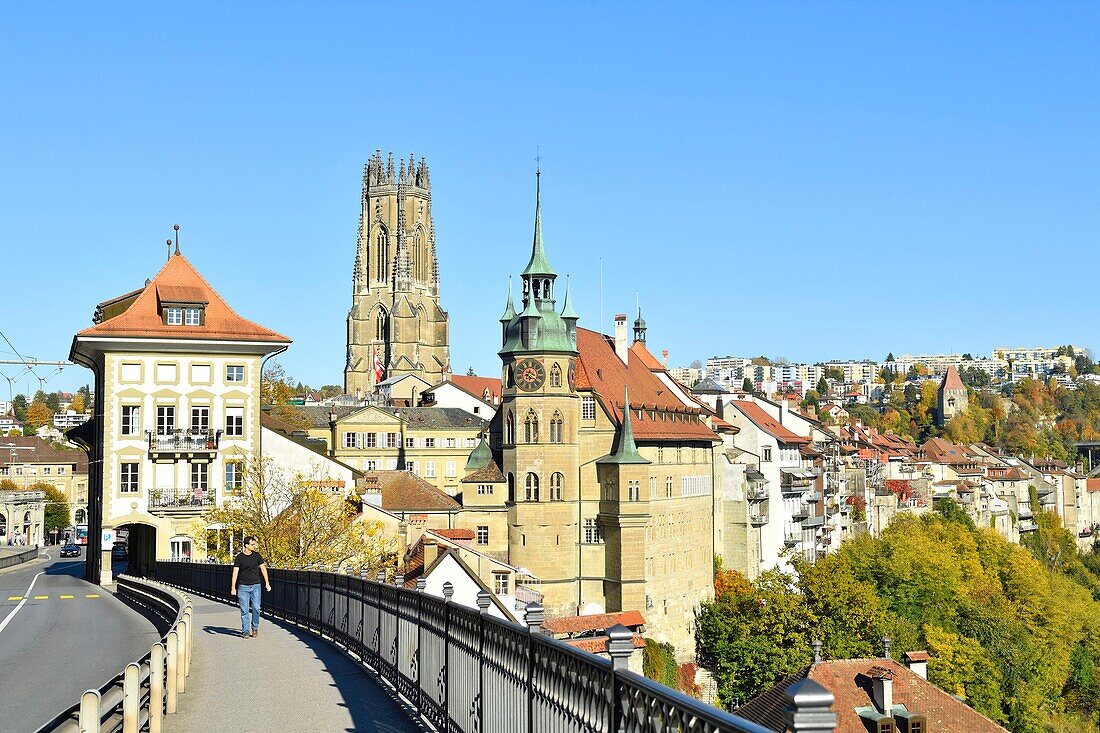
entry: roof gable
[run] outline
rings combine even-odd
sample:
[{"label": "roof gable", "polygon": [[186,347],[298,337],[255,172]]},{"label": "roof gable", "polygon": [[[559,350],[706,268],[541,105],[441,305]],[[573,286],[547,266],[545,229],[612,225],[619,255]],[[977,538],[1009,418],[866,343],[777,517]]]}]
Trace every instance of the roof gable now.
[{"label": "roof gable", "polygon": [[[152,280],[122,312],[77,333],[77,338],[102,336],[107,337],[158,338],[233,341],[253,341],[289,344],[291,339],[239,316],[181,254],[174,254]],[[193,303],[205,306],[202,325],[168,325],[163,322],[162,309],[166,303]]]}]

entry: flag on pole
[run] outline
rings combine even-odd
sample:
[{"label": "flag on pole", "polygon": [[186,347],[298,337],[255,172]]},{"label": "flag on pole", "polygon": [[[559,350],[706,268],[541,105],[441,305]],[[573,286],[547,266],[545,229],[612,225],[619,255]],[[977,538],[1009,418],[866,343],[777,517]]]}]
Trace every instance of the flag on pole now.
[{"label": "flag on pole", "polygon": [[384,371],[383,366],[378,354],[376,346],[372,350],[372,366],[377,384],[383,380]]}]

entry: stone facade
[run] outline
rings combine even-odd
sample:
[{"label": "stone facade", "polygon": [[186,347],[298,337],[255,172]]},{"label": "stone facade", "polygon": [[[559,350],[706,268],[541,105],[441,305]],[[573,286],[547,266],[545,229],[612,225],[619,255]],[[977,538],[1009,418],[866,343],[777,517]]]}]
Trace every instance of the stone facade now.
[{"label": "stone facade", "polygon": [[432,214],[429,169],[423,157],[417,164],[412,156],[395,171],[391,153],[385,164],[378,150],[364,168],[358,238],[353,281],[353,302],[347,318],[347,359],[345,371],[345,391],[349,394],[370,395],[379,381],[405,374],[417,374],[432,384],[441,383],[449,369],[449,320],[439,301],[439,274]]}]

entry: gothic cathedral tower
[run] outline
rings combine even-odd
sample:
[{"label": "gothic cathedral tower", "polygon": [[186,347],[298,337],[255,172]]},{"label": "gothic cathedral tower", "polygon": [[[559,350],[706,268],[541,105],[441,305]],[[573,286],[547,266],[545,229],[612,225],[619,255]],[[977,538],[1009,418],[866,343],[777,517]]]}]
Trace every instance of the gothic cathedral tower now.
[{"label": "gothic cathedral tower", "polygon": [[353,302],[347,320],[347,359],[345,371],[345,393],[363,396],[370,394],[380,380],[413,373],[434,384],[441,382],[449,371],[449,316],[439,306],[439,277],[432,217],[429,172],[424,157],[417,163],[412,155],[395,171],[392,152],[384,163],[379,149],[364,166],[357,250],[354,269]]},{"label": "gothic cathedral tower", "polygon": [[522,311],[516,314],[510,292],[502,322],[502,404],[499,410],[503,469],[508,485],[509,560],[513,564],[529,569],[539,580],[548,613],[575,610],[577,595],[577,503],[579,495],[579,401],[574,383],[578,353],[576,326],[578,318],[571,305],[568,288],[560,314],[555,307],[556,276],[546,257],[542,238],[540,193],[537,186],[534,238],[530,260],[522,273],[523,285]]}]

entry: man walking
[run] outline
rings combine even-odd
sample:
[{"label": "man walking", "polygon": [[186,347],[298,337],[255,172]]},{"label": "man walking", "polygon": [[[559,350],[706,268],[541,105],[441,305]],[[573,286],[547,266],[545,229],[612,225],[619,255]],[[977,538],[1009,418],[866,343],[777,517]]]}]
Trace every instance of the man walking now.
[{"label": "man walking", "polygon": [[261,574],[265,589],[270,593],[271,587],[266,563],[258,551],[258,540],[253,536],[246,536],[244,540],[244,550],[235,557],[231,583],[231,593],[237,596],[241,613],[242,629],[241,635],[246,638],[257,636],[260,619],[261,592],[260,587]]}]

